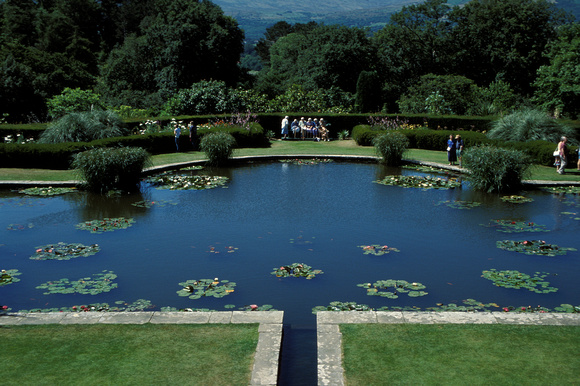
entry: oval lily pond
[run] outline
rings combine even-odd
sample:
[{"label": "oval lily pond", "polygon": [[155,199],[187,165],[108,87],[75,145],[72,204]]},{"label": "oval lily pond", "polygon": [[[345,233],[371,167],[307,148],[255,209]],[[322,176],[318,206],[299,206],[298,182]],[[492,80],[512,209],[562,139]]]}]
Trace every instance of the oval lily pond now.
[{"label": "oval lily pond", "polygon": [[[236,167],[177,171],[178,180],[169,175],[144,181],[140,194],[105,197],[75,191],[49,196],[5,191],[0,195],[1,226],[1,269],[18,274],[18,280],[6,280],[0,288],[0,302],[13,310],[57,309],[107,303],[109,309],[197,310],[277,309],[285,311],[285,323],[312,323],[313,309],[370,307],[374,309],[446,309],[454,306],[499,311],[508,307],[540,307],[553,310],[564,304],[580,305],[577,279],[580,273],[579,231],[580,225],[580,199],[578,193],[556,193],[541,189],[520,192],[512,198],[471,190],[468,183],[423,169],[389,168],[372,163],[318,162],[247,163]],[[420,181],[399,176],[430,177]]]}]

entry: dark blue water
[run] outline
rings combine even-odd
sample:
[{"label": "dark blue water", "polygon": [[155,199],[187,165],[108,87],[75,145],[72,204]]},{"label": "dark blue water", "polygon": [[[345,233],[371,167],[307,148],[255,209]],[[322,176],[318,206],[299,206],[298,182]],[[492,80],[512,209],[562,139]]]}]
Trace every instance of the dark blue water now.
[{"label": "dark blue water", "polygon": [[[431,307],[439,303],[461,303],[463,299],[473,298],[485,303],[495,302],[501,306],[540,305],[551,308],[563,303],[580,304],[576,283],[580,270],[580,251],[557,257],[530,256],[496,249],[497,240],[543,239],[559,246],[580,248],[578,237],[580,222],[560,212],[580,212],[560,197],[540,191],[520,192],[535,199],[533,203],[518,205],[503,203],[498,196],[472,191],[466,184],[462,189],[425,191],[384,186],[372,182],[389,174],[401,173],[400,169],[388,169],[377,164],[337,163],[302,166],[281,163],[255,164],[200,172],[230,177],[227,187],[201,191],[162,191],[144,184],[142,194],[108,199],[80,193],[50,198],[32,198],[6,192],[0,199],[0,252],[2,269],[18,269],[22,274],[18,283],[0,288],[1,301],[15,310],[69,306],[97,302],[150,300],[158,307],[225,309],[225,305],[269,304],[285,313],[286,330],[315,337],[313,307],[336,301],[353,301],[376,307],[410,306]],[[35,287],[44,282],[66,277],[73,280],[111,269],[117,274],[118,289],[99,295],[45,295]],[[558,274],[547,279],[559,292],[544,294],[495,287],[480,274],[489,268],[518,270],[530,274],[540,271]],[[177,296],[178,283],[188,280],[215,277],[237,282],[235,293],[220,299],[206,298],[195,300]],[[39,245],[59,242],[97,244],[103,249],[97,255],[65,261],[36,261],[28,259]],[[400,279],[425,284],[428,296],[413,298],[403,295],[395,299],[368,296],[357,284],[384,279]],[[549,233],[504,234],[480,225],[499,218],[530,221],[548,226]],[[75,229],[75,224],[87,220],[121,216],[135,218],[136,223],[129,229],[97,234]],[[281,279],[270,274],[274,267],[300,261],[325,272],[312,280],[291,278]],[[400,250],[382,256],[364,255],[358,245],[385,244]],[[479,201],[482,206],[469,210],[459,210],[436,204],[447,200]],[[134,207],[131,203],[144,199],[177,204],[147,209]],[[9,224],[32,224],[31,228],[17,231],[6,230]],[[226,253],[228,245],[237,248],[234,253]],[[284,365],[289,373],[297,370]],[[422,174],[405,170],[403,174]]]}]

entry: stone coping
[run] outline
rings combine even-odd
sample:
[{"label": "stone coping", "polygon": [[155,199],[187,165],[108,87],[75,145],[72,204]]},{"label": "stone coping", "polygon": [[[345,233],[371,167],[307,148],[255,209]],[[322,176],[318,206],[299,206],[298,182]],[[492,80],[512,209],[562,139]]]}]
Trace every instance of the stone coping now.
[{"label": "stone coping", "polygon": [[317,362],[318,385],[345,385],[344,373],[342,365],[342,335],[339,328],[339,324],[369,324],[373,323],[394,324],[414,323],[431,324],[510,324],[531,325],[580,326],[580,314],[556,313],[528,313],[496,312],[434,312],[412,311],[374,311],[348,312],[318,311],[317,316],[317,340],[318,358]]},{"label": "stone coping", "polygon": [[277,385],[283,326],[283,311],[227,311],[205,312],[159,312],[60,312],[38,313],[10,313],[0,314],[0,326],[52,324],[143,324],[147,323],[160,324],[259,324],[258,330],[259,336],[252,371],[250,385]]},{"label": "stone coping", "polygon": [[[287,155],[270,155],[230,157],[234,161],[251,161],[289,159],[297,158],[301,159],[312,158],[326,158],[343,160],[362,161],[375,161],[379,158],[375,156],[351,155],[334,155],[312,154],[291,154]],[[64,181],[58,181],[0,180],[0,186],[16,187],[19,186],[77,186],[81,181],[74,180]],[[160,172],[177,169],[184,167],[196,165],[205,164],[207,160],[197,160],[161,165],[147,168],[143,171],[143,175],[149,175]],[[553,181],[531,180],[525,180],[521,182],[525,186],[535,187],[544,186],[580,186],[580,181]],[[441,163],[411,160],[404,160],[405,162],[413,164],[428,166],[464,174],[469,173],[469,171],[456,165],[448,165]]]}]

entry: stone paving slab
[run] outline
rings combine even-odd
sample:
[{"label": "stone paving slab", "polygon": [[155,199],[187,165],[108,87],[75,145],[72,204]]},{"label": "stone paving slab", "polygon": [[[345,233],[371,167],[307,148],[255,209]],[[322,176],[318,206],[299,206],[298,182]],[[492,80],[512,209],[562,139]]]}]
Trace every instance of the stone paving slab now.
[{"label": "stone paving slab", "polygon": [[318,385],[344,385],[345,383],[342,365],[342,336],[339,328],[339,324],[360,324],[371,323],[394,324],[416,323],[429,324],[510,324],[533,325],[570,326],[580,326],[580,314],[550,313],[463,312],[384,311],[339,312],[327,311],[317,311]]},{"label": "stone paving slab", "polygon": [[255,311],[232,311],[232,318],[231,323],[256,323],[277,324],[282,323],[283,317],[283,311],[269,311],[260,313]]},{"label": "stone paving slab", "polygon": [[102,316],[99,323],[106,324],[142,324],[149,323],[153,316],[154,312],[117,312],[119,313],[105,312]]},{"label": "stone paving slab", "polygon": [[85,312],[81,313],[71,312],[67,312],[60,322],[60,324],[95,324],[99,323],[103,313],[97,312]]},{"label": "stone paving slab", "polygon": [[66,315],[66,313],[54,312],[49,313],[35,314],[36,313],[18,314],[22,316],[22,320],[17,324],[22,325],[26,325],[49,324],[59,324]]},{"label": "stone paving slab", "polygon": [[204,324],[209,323],[210,317],[210,313],[206,312],[154,312],[151,318],[150,322],[154,324]]},{"label": "stone paving slab", "polygon": [[210,312],[209,323],[228,324],[232,322],[232,312],[230,311],[219,311],[217,312]]}]

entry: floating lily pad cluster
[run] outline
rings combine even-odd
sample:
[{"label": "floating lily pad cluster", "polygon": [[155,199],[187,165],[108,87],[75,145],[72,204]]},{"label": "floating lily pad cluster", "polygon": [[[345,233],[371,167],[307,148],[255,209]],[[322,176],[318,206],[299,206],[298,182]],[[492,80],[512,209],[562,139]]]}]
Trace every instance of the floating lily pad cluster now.
[{"label": "floating lily pad cluster", "polygon": [[410,164],[408,164],[401,167],[404,169],[412,170],[425,173],[428,173],[448,174],[448,172],[447,171],[442,169],[429,166]]},{"label": "floating lily pad cluster", "polygon": [[385,185],[400,186],[406,188],[418,188],[426,190],[429,189],[452,189],[461,186],[461,183],[455,179],[438,178],[427,176],[414,176],[394,175],[387,176],[382,180],[378,180],[373,182]]},{"label": "floating lily pad cluster", "polygon": [[547,187],[543,189],[549,192],[557,194],[580,194],[580,186],[558,186],[554,187]]},{"label": "floating lily pad cluster", "polygon": [[373,309],[367,305],[363,304],[359,304],[355,302],[347,302],[333,301],[327,306],[317,306],[313,308],[313,313],[315,314],[319,311],[372,311]]},{"label": "floating lily pad cluster", "polygon": [[199,190],[210,189],[225,185],[228,181],[228,177],[219,176],[197,175],[190,176],[165,173],[157,176],[150,177],[148,181],[159,189],[182,190]]},{"label": "floating lily pad cluster", "polygon": [[89,246],[78,243],[68,243],[60,242],[56,244],[50,244],[37,247],[34,255],[30,256],[30,259],[37,260],[69,260],[78,257],[87,257],[95,254],[100,251],[100,247],[96,244],[89,245]]},{"label": "floating lily pad cluster", "polygon": [[15,276],[17,276],[21,275],[21,271],[20,273],[17,269],[12,269],[8,270],[1,270],[0,273],[0,286],[2,286],[14,283],[19,281],[21,280]]},{"label": "floating lily pad cluster", "polygon": [[[571,216],[578,216],[579,213],[575,212],[561,212],[561,214]],[[580,217],[572,217],[574,221],[575,220],[580,220]]]},{"label": "floating lily pad cluster", "polygon": [[513,251],[530,255],[539,255],[548,256],[565,255],[569,251],[576,251],[576,248],[570,248],[560,247],[554,244],[549,244],[542,240],[522,240],[518,241],[512,240],[503,240],[496,243],[497,247],[504,250]]},{"label": "floating lily pad cluster", "polygon": [[447,201],[441,201],[436,205],[445,205],[448,207],[456,209],[472,209],[481,206],[481,203],[478,202],[468,201],[454,200],[456,201],[445,200]]},{"label": "floating lily pad cluster", "polygon": [[437,303],[437,307],[427,307],[426,309],[430,311],[455,311],[459,312],[472,311],[481,311],[488,310],[493,307],[494,308],[499,308],[500,306],[496,303],[485,303],[478,301],[474,299],[466,299],[461,302],[465,305],[458,305],[454,303],[446,304],[441,303]]},{"label": "floating lily pad cluster", "polygon": [[[239,248],[232,246],[225,246],[227,247],[224,247],[226,253],[234,253]],[[212,245],[208,247],[210,248],[209,249],[208,252],[213,253],[219,254],[221,252],[217,248]]]},{"label": "floating lily pad cluster", "polygon": [[22,230],[30,229],[34,227],[34,224],[32,223],[28,223],[27,225],[19,224],[9,224],[6,229],[11,231]]},{"label": "floating lily pad cluster", "polygon": [[134,302],[129,303],[122,300],[114,302],[118,306],[111,306],[107,303],[92,303],[80,305],[75,305],[67,307],[55,308],[39,308],[28,310],[19,310],[18,313],[33,313],[56,312],[79,312],[77,313],[86,312],[124,312],[141,311],[155,307],[150,300],[139,299]]},{"label": "floating lily pad cluster", "polygon": [[518,289],[526,289],[533,292],[540,293],[544,293],[557,292],[558,289],[554,287],[550,287],[550,283],[543,279],[550,274],[545,272],[536,272],[533,276],[514,270],[506,270],[498,271],[494,269],[482,271],[482,277],[492,281],[494,285],[500,287]]},{"label": "floating lily pad cluster", "polygon": [[479,224],[483,226],[494,228],[499,232],[510,233],[533,232],[549,232],[544,225],[537,224],[532,222],[498,219],[496,220],[491,220],[489,225]]},{"label": "floating lily pad cluster", "polygon": [[198,299],[207,296],[212,296],[217,298],[221,298],[233,292],[237,283],[226,280],[219,281],[217,277],[214,279],[209,279],[189,280],[178,284],[184,288],[176,292],[178,295],[184,297],[188,297],[191,299]]},{"label": "floating lily pad cluster", "polygon": [[535,201],[531,198],[525,197],[526,196],[515,195],[511,195],[509,196],[502,196],[501,199],[504,203],[505,202],[516,204],[521,204]]},{"label": "floating lily pad cluster", "polygon": [[428,293],[422,290],[426,288],[425,285],[416,282],[410,283],[404,280],[399,280],[390,279],[386,280],[380,280],[374,283],[375,284],[367,283],[357,284],[358,287],[367,288],[367,295],[372,296],[377,296],[386,297],[392,299],[397,299],[399,294],[405,293],[411,297],[419,297],[427,295]]},{"label": "floating lily pad cluster", "polygon": [[187,167],[186,167],[179,169],[182,171],[187,171],[202,170],[204,167],[201,165],[195,165]]},{"label": "floating lily pad cluster", "polygon": [[574,306],[570,304],[562,304],[558,307],[555,307],[555,311],[569,313],[580,313],[580,306]]},{"label": "floating lily pad cluster", "polygon": [[68,294],[75,293],[97,295],[104,292],[108,292],[118,287],[117,283],[112,282],[118,276],[112,271],[106,271],[106,270],[101,273],[95,274],[91,277],[87,277],[72,281],[66,278],[54,281],[50,281],[42,284],[36,288],[45,290],[44,295],[54,294]]},{"label": "floating lily pad cluster", "polygon": [[49,187],[45,188],[39,187],[35,187],[33,188],[29,188],[21,190],[18,192],[26,195],[43,196],[51,196],[64,194],[74,192],[77,190],[75,188],[57,187]]},{"label": "floating lily pad cluster", "polygon": [[285,163],[290,163],[296,165],[316,165],[322,163],[330,163],[334,161],[331,159],[320,159],[314,158],[316,159],[286,159],[280,160],[280,162]]},{"label": "floating lily pad cluster", "polygon": [[132,218],[128,218],[120,217],[118,218],[105,218],[101,220],[92,220],[77,224],[76,227],[77,229],[90,231],[92,233],[99,233],[113,231],[120,229],[125,229],[133,225],[136,221]]},{"label": "floating lily pad cluster", "polygon": [[365,245],[357,246],[363,250],[364,254],[370,254],[378,256],[386,254],[392,252],[401,252],[397,248],[391,247],[387,245],[374,244],[372,245]]},{"label": "floating lily pad cluster", "polygon": [[279,277],[306,277],[306,279],[310,279],[314,278],[318,274],[323,274],[322,270],[313,270],[312,267],[303,263],[294,263],[290,265],[281,266],[278,268],[274,268],[274,271],[270,273]]},{"label": "floating lily pad cluster", "polygon": [[159,207],[163,207],[169,205],[177,205],[177,203],[172,201],[160,200],[155,201],[147,200],[143,200],[130,204],[136,207],[149,208],[153,207],[154,206]]}]

